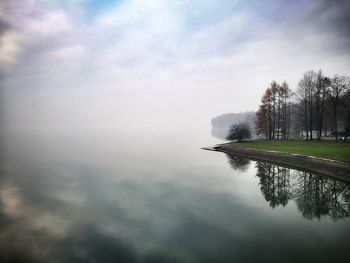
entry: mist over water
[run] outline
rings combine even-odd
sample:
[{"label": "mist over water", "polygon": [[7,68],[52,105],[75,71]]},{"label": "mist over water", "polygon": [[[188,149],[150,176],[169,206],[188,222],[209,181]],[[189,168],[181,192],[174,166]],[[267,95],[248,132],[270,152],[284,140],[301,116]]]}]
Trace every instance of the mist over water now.
[{"label": "mist over water", "polygon": [[[349,215],[349,184],[264,163],[260,163],[214,152],[201,150],[200,147],[212,145],[219,140],[210,136],[210,128],[197,133],[189,132],[183,128],[172,132],[156,131],[148,132],[144,131],[56,132],[22,132],[6,134],[2,153],[0,193],[1,238],[0,247],[1,262],[91,262],[202,262],[210,261],[229,262],[236,260],[243,262],[267,261],[272,262],[307,262],[314,260],[324,262],[349,257],[348,248],[350,226]],[[308,195],[306,190],[295,185],[323,186],[317,196]]]},{"label": "mist over water", "polygon": [[254,117],[263,93],[272,80],[286,81],[294,91],[304,71],[322,69],[327,76],[348,74],[350,66],[349,1],[267,1],[186,0],[178,1],[156,0],[92,0],[86,1],[0,0],[0,262],[141,262],[344,262],[350,255],[349,183],[269,164],[200,149],[223,142],[231,122],[212,130],[211,119],[218,115],[250,111]]}]

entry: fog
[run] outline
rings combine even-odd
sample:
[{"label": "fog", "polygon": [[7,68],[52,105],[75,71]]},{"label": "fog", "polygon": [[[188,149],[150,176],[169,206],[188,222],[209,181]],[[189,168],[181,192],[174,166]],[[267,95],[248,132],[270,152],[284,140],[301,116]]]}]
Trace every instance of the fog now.
[{"label": "fog", "polygon": [[202,149],[223,141],[211,135],[211,118],[227,113],[248,112],[254,116],[263,93],[272,80],[287,81],[293,91],[305,71],[322,69],[325,75],[350,74],[350,1],[293,1],[271,0],[266,1],[188,0],[0,0],[0,262],[146,262],[279,262],[288,260],[301,262],[342,260],[349,257],[349,184],[330,178]]},{"label": "fog", "polygon": [[281,1],[269,1],[265,4],[255,1],[248,3],[244,1],[165,1],[161,0],[143,1],[65,1],[17,0],[0,2],[0,68],[2,128],[11,132],[76,132],[129,131],[162,132],[183,131],[195,134],[202,130],[209,130],[211,117],[224,113],[256,110],[262,93],[272,80],[287,81],[294,89],[304,71],[321,68],[326,75],[348,74],[350,66],[349,42],[349,5],[347,1],[296,1],[286,4]]}]

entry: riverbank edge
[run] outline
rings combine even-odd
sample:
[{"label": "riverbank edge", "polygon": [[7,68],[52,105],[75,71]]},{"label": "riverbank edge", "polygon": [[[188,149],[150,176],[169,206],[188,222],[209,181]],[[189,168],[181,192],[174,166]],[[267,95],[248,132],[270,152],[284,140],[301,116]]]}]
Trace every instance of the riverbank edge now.
[{"label": "riverbank edge", "polygon": [[230,154],[234,154],[249,158],[253,160],[260,161],[265,161],[285,166],[289,168],[296,169],[301,169],[308,172],[333,177],[345,181],[350,182],[350,164],[344,163],[339,161],[311,156],[275,151],[264,150],[251,148],[240,148],[233,142],[231,143],[219,144],[211,148],[203,148],[203,149],[216,151],[225,153]]}]

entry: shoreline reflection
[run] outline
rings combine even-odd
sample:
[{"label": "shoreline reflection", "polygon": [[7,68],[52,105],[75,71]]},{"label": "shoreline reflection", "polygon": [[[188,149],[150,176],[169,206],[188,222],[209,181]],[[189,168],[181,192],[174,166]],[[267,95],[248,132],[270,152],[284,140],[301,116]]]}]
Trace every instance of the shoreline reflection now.
[{"label": "shoreline reflection", "polygon": [[[323,217],[328,217],[335,221],[344,218],[349,217],[350,213],[350,184],[336,179],[298,170],[295,170],[267,162],[260,161],[256,161],[256,175],[259,179],[260,190],[263,196],[272,209],[279,206],[285,207],[292,199],[296,204],[298,209],[304,218],[311,220],[316,219],[320,220]],[[226,154],[233,170],[245,171],[249,167],[250,159],[240,156]]]}]

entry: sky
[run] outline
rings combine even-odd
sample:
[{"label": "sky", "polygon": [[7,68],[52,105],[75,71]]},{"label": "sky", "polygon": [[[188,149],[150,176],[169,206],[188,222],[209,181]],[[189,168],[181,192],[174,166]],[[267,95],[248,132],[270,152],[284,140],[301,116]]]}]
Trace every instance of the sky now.
[{"label": "sky", "polygon": [[271,0],[262,1],[216,0],[69,0],[1,0],[0,5],[0,91],[2,127],[12,130],[89,130],[110,129],[171,130],[175,127],[189,127],[195,128],[209,126],[212,117],[224,113],[257,110],[261,96],[272,80],[288,82],[294,90],[303,72],[322,69],[327,76],[350,74],[350,2],[317,0],[309,1],[293,1]]}]

